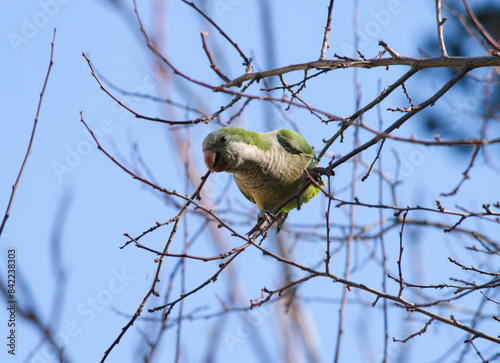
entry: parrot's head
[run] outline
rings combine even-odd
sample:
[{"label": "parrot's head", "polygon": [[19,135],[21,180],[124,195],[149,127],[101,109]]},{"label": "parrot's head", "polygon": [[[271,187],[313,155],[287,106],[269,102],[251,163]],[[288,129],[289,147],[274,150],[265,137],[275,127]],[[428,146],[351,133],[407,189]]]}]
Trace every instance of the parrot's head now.
[{"label": "parrot's head", "polygon": [[214,131],[207,135],[203,143],[204,160],[206,165],[211,172],[220,172],[225,171],[230,172],[234,172],[241,168],[243,164],[258,153],[257,149],[262,149],[262,143],[267,144],[264,148],[269,148],[271,141],[263,140],[257,133],[236,127],[225,127]]}]

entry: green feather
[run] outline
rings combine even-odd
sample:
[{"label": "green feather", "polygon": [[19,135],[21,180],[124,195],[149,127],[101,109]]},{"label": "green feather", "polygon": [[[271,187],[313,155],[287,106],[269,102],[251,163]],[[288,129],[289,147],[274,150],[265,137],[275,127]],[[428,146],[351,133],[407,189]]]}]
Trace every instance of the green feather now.
[{"label": "green feather", "polygon": [[[257,204],[260,210],[273,210],[283,202],[298,191],[308,180],[307,175],[303,172],[304,168],[311,171],[317,166],[314,151],[304,138],[292,130],[282,129],[261,133],[250,131],[236,127],[225,127],[212,132],[205,139],[203,143],[203,151],[211,150],[216,152],[217,156],[224,166],[228,166],[224,170],[232,173],[241,192],[251,202]],[[320,189],[311,184],[301,195],[299,199],[295,198],[279,211],[286,213],[309,201],[319,193]]]},{"label": "green feather", "polygon": [[277,130],[277,138],[280,143],[287,151],[295,154],[300,153],[304,153],[310,155],[315,156],[314,151],[304,138],[299,134],[291,130],[285,129]]},{"label": "green feather", "polygon": [[242,128],[236,127],[226,127],[220,129],[214,132],[220,135],[224,135],[230,137],[233,141],[242,142],[247,144],[256,146],[261,149],[266,151],[270,149],[272,145],[271,139],[265,134],[246,130]]}]

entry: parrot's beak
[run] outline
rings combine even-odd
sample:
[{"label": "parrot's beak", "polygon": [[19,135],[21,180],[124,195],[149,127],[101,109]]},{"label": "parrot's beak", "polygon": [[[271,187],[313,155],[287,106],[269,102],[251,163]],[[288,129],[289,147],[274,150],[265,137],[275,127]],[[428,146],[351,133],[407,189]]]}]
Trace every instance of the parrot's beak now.
[{"label": "parrot's beak", "polygon": [[204,152],[204,160],[206,165],[211,172],[221,172],[226,170],[228,166],[228,165],[218,152],[209,149]]}]

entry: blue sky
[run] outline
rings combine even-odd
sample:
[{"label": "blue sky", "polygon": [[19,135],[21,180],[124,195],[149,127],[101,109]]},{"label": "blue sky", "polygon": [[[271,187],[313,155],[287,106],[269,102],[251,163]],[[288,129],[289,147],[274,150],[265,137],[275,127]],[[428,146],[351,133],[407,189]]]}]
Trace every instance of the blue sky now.
[{"label": "blue sky", "polygon": [[[41,89],[48,65],[53,31],[57,28],[54,64],[46,91],[33,148],[0,243],[0,272],[4,277],[7,249],[16,248],[18,271],[32,295],[19,281],[19,303],[35,306],[40,317],[57,332],[56,339],[65,343],[67,353],[73,362],[98,362],[148,292],[156,266],[154,256],[131,246],[119,250],[126,240],[124,232],[134,236],[175,216],[179,209],[168,199],[132,179],[98,151],[80,119],[80,110],[91,128],[98,132],[103,146],[117,158],[149,178],[145,164],[162,187],[191,194],[195,186],[185,183],[184,170],[174,138],[184,138],[191,165],[201,176],[206,172],[200,146],[205,134],[220,126],[213,122],[171,132],[166,125],[134,118],[99,89],[81,52],[88,54],[99,73],[125,90],[156,95],[160,88],[173,100],[212,113],[230,98],[179,80],[157,79],[151,57],[127,2],[127,17],[103,1],[40,0],[26,3],[12,2],[5,4],[0,28],[2,53],[0,147],[2,170],[0,181],[0,208],[4,208],[26,151]],[[207,12],[254,61],[254,68],[263,69],[318,59],[327,9],[327,1],[271,3],[274,59],[269,59],[257,2],[220,0],[206,3]],[[210,349],[210,337],[219,325],[224,331],[218,344],[217,361],[279,361],[282,346],[276,336],[287,314],[275,303],[244,313],[231,313],[219,320],[205,319],[183,322],[182,362],[198,362]],[[359,48],[368,58],[379,53],[378,40],[382,39],[401,54],[420,57],[419,49],[435,32],[434,1],[362,1]],[[165,44],[169,59],[187,74],[213,85],[221,84],[211,69],[201,46],[200,31],[209,31],[209,41],[222,70],[232,79],[245,72],[238,55],[194,10],[179,1],[170,1],[165,8]],[[468,157],[452,157],[446,149],[431,149],[395,142],[390,145],[401,154],[403,169],[400,205],[433,205],[441,192],[453,190],[468,162]],[[221,275],[219,280],[185,302],[185,313],[197,309],[207,313],[221,311],[220,301],[228,298],[228,286],[239,286],[233,306],[248,307],[248,300],[258,298],[262,287],[278,288],[284,268],[255,249],[248,249],[238,258],[232,271]],[[374,297],[354,290],[341,361],[379,361],[382,344],[381,311],[369,307]],[[331,361],[337,326],[338,301],[343,287],[315,278],[297,291],[300,295],[318,298],[302,306],[300,313],[311,325],[320,361]],[[448,279],[449,270],[440,267],[451,253],[468,258],[455,239],[434,231],[416,231],[404,254],[410,278],[430,284]],[[332,134],[332,127],[319,122],[305,110],[277,108],[253,101],[233,124],[257,131],[295,126],[317,151],[323,147],[322,139]],[[344,117],[355,112],[353,70],[340,70],[310,81],[303,95],[317,107]],[[241,233],[247,232],[257,211],[238,192],[229,175],[212,175],[202,201],[215,208]],[[438,358],[462,333],[442,326],[442,336],[424,335],[406,346],[390,345],[390,360],[427,361]],[[470,182],[464,184],[458,197],[445,200],[447,209],[459,202],[466,208],[481,210],[481,204],[492,201],[492,186],[499,185],[498,173],[482,161],[478,161]],[[353,57],[353,10],[351,2],[335,3],[328,59],[336,53]],[[144,345],[142,334],[155,332],[154,324],[138,320],[110,355],[109,362],[138,362]],[[381,69],[359,71],[362,88],[362,104],[366,104],[407,70],[397,68],[389,72]],[[119,96],[135,110],[148,115],[177,119],[196,118],[193,113],[141,99]],[[433,108],[464,126],[472,120],[465,113],[453,114],[454,101],[473,108],[478,102],[477,92],[466,94],[459,88]],[[314,230],[323,233],[326,200],[320,197],[289,216],[291,225],[321,225]],[[375,263],[367,260],[370,248],[356,244],[353,280],[380,287]],[[2,361],[24,361],[40,338],[29,322],[20,319],[17,356],[14,360],[1,348]],[[292,258],[314,266],[324,252],[313,238],[302,241],[287,236]],[[405,314],[392,306],[391,336],[404,337],[420,329],[426,318]],[[186,261],[185,278],[187,289],[197,286],[217,270],[218,262]],[[58,237],[67,287],[60,305],[53,301],[57,286],[51,245]],[[409,88],[418,103],[443,84],[445,78],[430,77],[411,80]],[[193,214],[181,224],[173,249],[181,252],[184,238],[191,238],[205,220]],[[209,256],[218,254],[220,247],[206,230],[196,240],[191,253]],[[346,166],[337,172],[334,187],[339,196],[348,200],[353,166]],[[167,330],[157,355],[158,361],[174,361],[175,327]],[[376,203],[378,179],[372,178],[358,188],[359,198]],[[143,241],[153,248],[162,248],[171,230],[167,226]],[[400,136],[423,135],[418,116],[398,131]],[[57,361],[45,343],[31,362]],[[390,247],[391,271],[395,271],[399,240],[395,229]],[[349,152],[353,147],[352,133],[333,149],[338,156]],[[384,165],[389,176],[396,177],[396,162],[388,146]],[[151,30],[151,4],[140,2],[140,11],[147,30]],[[478,219],[465,224],[498,236],[498,229]],[[242,244],[224,230],[219,230],[227,250]],[[402,92],[390,97],[384,107],[406,106]],[[375,220],[379,211],[358,210],[360,220]],[[159,298],[151,298],[149,308],[164,303],[166,286],[162,284]],[[346,209],[336,209],[334,223],[346,225]],[[162,283],[178,261],[167,259]],[[344,260],[340,255],[334,263],[335,272],[342,275]],[[4,310],[0,315],[0,334],[6,333]],[[367,121],[378,126],[377,112],[367,115]],[[374,148],[362,156],[369,162],[377,155]],[[387,124],[397,116],[385,111],[382,116]],[[299,361],[312,359],[297,347]],[[251,86],[249,94],[258,94],[262,83]],[[303,75],[290,75],[287,81],[291,84]],[[268,247],[275,250],[274,231]],[[385,203],[392,202],[386,189]],[[360,337],[367,342],[360,350]],[[424,345],[428,350],[414,355]],[[231,110],[222,121],[238,111]],[[370,135],[360,132],[364,141]],[[180,292],[177,284],[172,294]]]}]

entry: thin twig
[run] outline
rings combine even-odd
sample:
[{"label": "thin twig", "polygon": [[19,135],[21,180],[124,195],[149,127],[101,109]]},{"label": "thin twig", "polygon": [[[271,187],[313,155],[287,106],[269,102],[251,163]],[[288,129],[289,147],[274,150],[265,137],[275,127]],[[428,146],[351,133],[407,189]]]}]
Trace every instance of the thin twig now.
[{"label": "thin twig", "polygon": [[210,63],[210,68],[212,68],[217,75],[225,82],[230,82],[230,79],[222,73],[215,63],[214,59],[213,58],[213,53],[209,51],[208,46],[206,39],[206,37],[208,34],[208,32],[205,32],[201,31],[200,33],[201,35],[203,47],[208,58]]},{"label": "thin twig", "polygon": [[459,183],[451,192],[447,193],[442,193],[439,195],[447,197],[451,196],[456,194],[463,183],[468,179],[469,179],[469,172],[473,166],[475,160],[477,156],[481,146],[480,144],[477,144],[474,151],[469,164],[467,168],[463,173],[463,177]]},{"label": "thin twig", "polygon": [[103,84],[97,75],[95,71],[92,63],[86,53],[82,52],[83,56],[87,62],[91,71],[91,73],[94,78],[98,83],[101,89],[119,105],[132,114],[137,118],[158,122],[165,123],[169,125],[179,125],[194,124],[203,122],[207,123],[211,120],[216,117],[224,110],[230,107],[230,105],[234,104],[237,100],[233,100],[231,104],[211,115],[207,116],[200,117],[196,119],[190,120],[185,120],[179,121],[162,119],[158,117],[151,117],[140,114],[128,106],[111,93]]},{"label": "thin twig", "polygon": [[397,262],[398,266],[398,270],[400,287],[398,295],[400,297],[402,297],[402,293],[404,289],[403,277],[402,272],[402,257],[404,249],[403,244],[403,232],[408,211],[406,211],[403,216],[403,219],[401,225],[401,229],[399,233],[400,238],[399,239],[400,242],[399,257]]},{"label": "thin twig", "polygon": [[[460,329],[487,340],[500,344],[500,337],[498,337],[487,334],[461,323],[456,318],[447,318],[431,311],[425,309],[420,305],[414,304],[400,297],[383,292],[370,287],[363,284],[344,279],[338,276],[321,272],[282,257],[272,252],[257,244],[250,239],[251,244],[260,250],[266,255],[272,257],[278,261],[294,266],[306,272],[314,273],[318,276],[323,276],[331,279],[348,287],[359,289],[373,294],[379,298],[381,298],[393,301],[399,304],[408,311],[413,312],[418,312],[429,317]],[[485,285],[485,287],[493,287],[490,285]]]},{"label": "thin twig", "polygon": [[326,59],[326,51],[328,47],[328,40],[331,29],[332,16],[332,12],[334,3],[334,0],[330,0],[330,2],[328,8],[327,22],[325,28],[322,45],[320,57],[319,59],[321,60]]},{"label": "thin twig", "polygon": [[250,74],[253,70],[251,63],[251,58],[249,58],[242,52],[237,43],[234,42],[216,23],[193,3],[185,0],[181,0],[181,1],[195,9],[198,13],[204,17],[210,24],[216,28],[219,32],[235,49],[239,54],[243,60],[246,67],[246,72]]},{"label": "thin twig", "polygon": [[10,198],[0,228],[0,237],[10,214],[10,210],[12,206],[16,191],[31,152],[37,126],[41,110],[43,100],[46,88],[50,74],[54,61],[54,48],[56,36],[56,29],[54,29],[53,38],[51,44],[51,48],[50,59],[48,68],[45,79],[40,96],[36,114],[26,154],[15,182],[13,186]]},{"label": "thin twig", "polygon": [[361,181],[363,181],[363,182],[368,178],[375,163],[379,157],[384,144],[386,140],[387,139],[383,139],[381,143],[377,152],[377,154],[374,160],[370,165],[366,174],[362,177]]},{"label": "thin twig", "polygon": [[[326,244],[327,244],[326,248],[325,269],[326,273],[330,273],[330,268],[329,268],[331,256],[330,247],[331,243],[330,232],[330,214],[332,199],[329,198],[327,206],[327,210],[325,214],[326,218]],[[332,182],[331,181],[331,174],[329,174],[328,177],[328,194],[332,195],[331,186]],[[328,169],[331,170],[331,168]]]},{"label": "thin twig", "polygon": [[[432,105],[454,85],[461,79],[471,70],[468,66],[464,66],[440,89],[432,96],[420,104],[415,106],[413,110],[405,114],[390,126],[384,130],[384,134],[388,134],[401,126],[409,119],[422,110],[431,105]],[[381,139],[377,136],[338,159],[332,164],[332,169],[350,159],[357,154],[378,142]]]},{"label": "thin twig", "polygon": [[480,291],[481,293],[487,300],[492,302],[498,305],[500,305],[500,302],[494,300],[489,297],[482,291]]},{"label": "thin twig", "polygon": [[406,343],[407,342],[411,339],[417,336],[419,336],[427,331],[428,326],[434,321],[434,318],[430,318],[432,319],[429,319],[421,330],[417,332],[412,334],[406,338],[402,340],[400,340],[393,338],[393,341],[396,342]]},{"label": "thin twig", "polygon": [[464,343],[468,343],[472,345],[477,354],[483,363],[489,363],[488,361],[484,359],[482,355],[475,345],[473,341],[476,337],[475,336],[470,339],[464,341]]},{"label": "thin twig", "polygon": [[153,282],[149,290],[130,321],[123,327],[119,335],[105,352],[101,362],[104,362],[112,350],[119,342],[128,329],[132,326],[143,310],[147,301],[151,295],[157,296],[156,285],[159,281],[159,276],[165,255],[164,254],[168,254],[169,247],[177,231],[178,224],[181,217],[190,205],[193,204],[200,207],[194,200],[199,196],[200,192],[206,181],[209,175],[209,172],[203,177],[201,182],[191,197],[180,194],[174,191],[169,191],[165,188],[161,188],[146,180],[139,177],[126,168],[105,150],[103,149],[92,130],[88,126],[83,117],[83,112],[81,112],[81,121],[90,133],[99,150],[100,150],[117,165],[128,174],[153,188],[168,194],[175,195],[185,200],[186,202],[175,218],[173,227],[161,257],[156,260],[157,264],[157,268]]},{"label": "thin twig", "polygon": [[318,155],[318,159],[321,159],[328,149],[338,137],[342,135],[345,130],[359,117],[372,108],[378,104],[393,92],[398,86],[402,84],[413,75],[417,72],[417,68],[411,68],[411,69],[385,90],[381,92],[379,96],[350,116],[344,122],[342,126],[336,134],[331,138],[326,141],[323,149]]},{"label": "thin twig", "polygon": [[[356,224],[356,206],[352,204],[349,208],[349,229],[346,247],[344,271],[344,279],[350,280],[351,267],[352,249],[354,237],[354,232]],[[344,334],[344,322],[346,311],[347,301],[347,297],[351,289],[347,287],[343,289],[338,318],[337,338],[334,356],[334,363],[340,362],[340,355],[341,345]],[[359,156],[355,156],[352,171],[350,190],[352,199],[356,198],[358,180]],[[355,41],[354,46],[357,50],[359,43],[359,24],[358,20],[359,14],[359,0],[354,0],[354,35]],[[361,86],[359,80],[359,70],[356,68],[353,75],[353,79],[355,87],[355,109],[359,109],[361,102]],[[354,131],[353,147],[358,148],[360,140],[359,131],[357,127]],[[362,123],[363,114],[359,115],[359,123]],[[332,170],[333,163],[330,163],[330,174]],[[357,121],[354,118],[352,122]]]},{"label": "thin twig", "polygon": [[[417,113],[429,106],[432,105],[454,85],[470,71],[469,67],[465,66],[458,71],[447,83],[432,96],[420,104],[415,106],[412,111],[409,112],[397,120],[383,131],[382,135],[387,135],[405,123],[409,119]],[[375,144],[384,137],[376,136],[335,161],[330,166],[330,170],[331,170],[351,159],[351,158]],[[328,149],[336,138],[341,135],[343,131],[350,125],[346,123],[341,128],[330,140],[328,140],[323,149],[317,157],[318,161],[325,155]],[[303,193],[313,181],[309,180],[293,195],[282,203],[281,207],[283,207]]]},{"label": "thin twig", "polygon": [[500,272],[491,272],[480,270],[476,268],[473,266],[468,267],[464,265],[458,261],[455,260],[450,257],[447,259],[454,264],[460,267],[464,270],[469,271],[473,271],[482,274],[492,276],[500,277]]},{"label": "thin twig", "polygon": [[437,25],[438,41],[440,49],[441,55],[443,57],[448,57],[444,40],[443,31],[443,26],[447,19],[447,18],[442,19],[442,14],[441,16],[442,9],[441,0],[435,0],[436,4],[436,19]]},{"label": "thin twig", "polygon": [[482,146],[492,144],[496,144],[500,143],[500,138],[486,139],[471,138],[467,139],[442,140],[440,136],[436,135],[434,141],[428,140],[419,140],[413,137],[409,138],[406,138],[393,135],[378,131],[370,127],[365,124],[355,124],[354,126],[362,128],[368,131],[385,139],[386,138],[398,141],[421,145],[432,146],[457,146],[461,145],[466,146]]},{"label": "thin twig", "polygon": [[463,0],[464,5],[469,16],[472,22],[485,41],[490,44],[496,51],[500,51],[500,45],[489,33],[480,22],[475,15],[475,14],[470,7],[467,0]]}]

